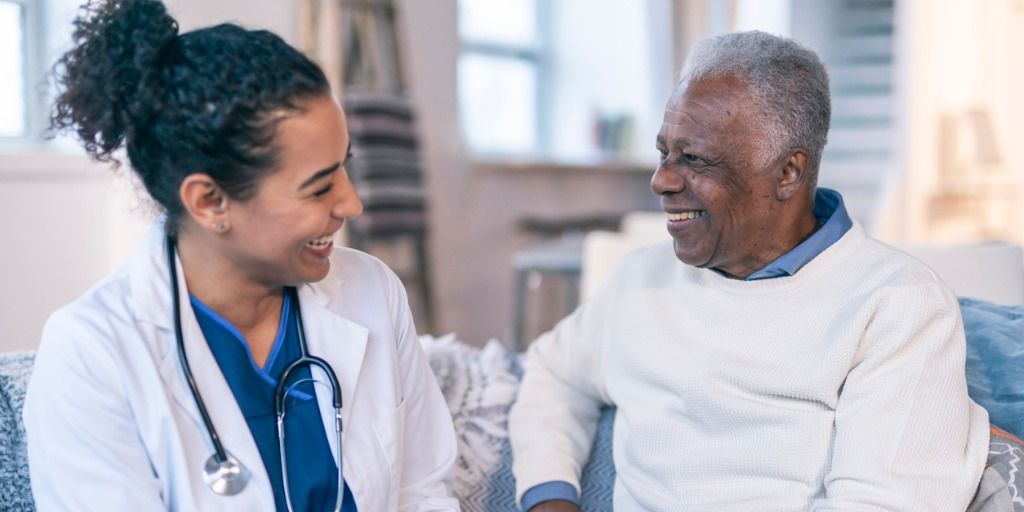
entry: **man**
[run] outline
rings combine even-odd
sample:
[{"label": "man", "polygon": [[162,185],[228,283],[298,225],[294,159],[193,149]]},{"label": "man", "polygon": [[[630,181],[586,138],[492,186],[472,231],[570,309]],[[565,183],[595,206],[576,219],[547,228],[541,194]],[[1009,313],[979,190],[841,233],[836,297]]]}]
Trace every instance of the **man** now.
[{"label": "man", "polygon": [[837,510],[964,511],[974,493],[986,460],[988,437],[987,413],[968,398],[965,377],[965,341],[956,298],[927,267],[868,236],[847,214],[839,193],[815,186],[830,119],[828,76],[816,55],[793,41],[754,31],[721,36],[698,44],[687,63],[679,85],[668,102],[656,145],[662,156],[651,185],[661,201],[673,241],[633,253],[619,266],[601,292],[533,344],[526,359],[524,380],[510,419],[518,499],[525,510],[576,510],[579,473],[588,456],[601,406],[617,405],[614,432],[615,510]]}]

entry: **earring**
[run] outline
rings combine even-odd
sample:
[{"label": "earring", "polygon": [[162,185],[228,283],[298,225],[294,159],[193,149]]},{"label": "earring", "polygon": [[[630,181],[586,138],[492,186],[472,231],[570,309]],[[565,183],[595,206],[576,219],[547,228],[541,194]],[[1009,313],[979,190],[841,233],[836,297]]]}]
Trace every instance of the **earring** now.
[{"label": "earring", "polygon": [[225,227],[225,224],[222,220],[221,222],[215,223],[211,225],[212,227],[218,231],[224,231]]}]

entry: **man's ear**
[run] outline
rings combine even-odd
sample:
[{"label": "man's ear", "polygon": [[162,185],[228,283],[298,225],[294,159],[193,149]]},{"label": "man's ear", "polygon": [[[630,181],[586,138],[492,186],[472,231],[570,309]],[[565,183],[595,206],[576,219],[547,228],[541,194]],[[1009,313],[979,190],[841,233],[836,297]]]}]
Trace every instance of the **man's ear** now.
[{"label": "man's ear", "polygon": [[781,201],[785,201],[797,194],[800,190],[804,189],[804,185],[811,180],[810,172],[807,167],[808,161],[808,156],[805,150],[798,149],[789,153],[783,162],[777,185],[777,199]]},{"label": "man's ear", "polygon": [[196,173],[188,176],[184,179],[179,189],[180,198],[187,213],[200,227],[216,233],[223,233],[230,229],[227,208],[227,197],[221,188],[208,174]]}]

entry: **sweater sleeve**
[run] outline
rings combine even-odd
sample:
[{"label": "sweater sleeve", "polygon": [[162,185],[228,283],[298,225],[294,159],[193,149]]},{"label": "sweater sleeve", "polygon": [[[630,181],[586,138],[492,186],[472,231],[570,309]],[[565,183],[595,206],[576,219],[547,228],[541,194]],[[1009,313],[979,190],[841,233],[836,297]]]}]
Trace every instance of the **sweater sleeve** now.
[{"label": "sweater sleeve", "polygon": [[524,361],[524,375],[517,398],[509,417],[510,438],[513,451],[513,472],[516,479],[516,497],[519,504],[526,491],[540,484],[557,481],[571,484],[579,495],[579,481],[581,470],[588,458],[602,407],[610,402],[604,383],[604,368],[603,361],[605,316],[601,311],[624,272],[628,256],[613,274],[601,292],[531,344]]},{"label": "sweater sleeve", "polygon": [[934,280],[922,286],[905,285],[885,292],[879,301],[860,343],[860,350],[840,392],[836,408],[835,431],[831,468],[825,477],[826,497],[814,503],[813,511],[886,511],[965,510],[974,493],[984,464],[988,443],[987,413],[968,398],[965,374],[965,338],[956,298],[942,285]]}]

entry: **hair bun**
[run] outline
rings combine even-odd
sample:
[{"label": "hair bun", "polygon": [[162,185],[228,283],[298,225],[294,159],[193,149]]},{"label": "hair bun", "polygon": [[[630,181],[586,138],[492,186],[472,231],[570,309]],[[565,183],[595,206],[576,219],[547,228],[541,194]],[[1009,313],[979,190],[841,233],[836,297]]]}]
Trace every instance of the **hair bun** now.
[{"label": "hair bun", "polygon": [[59,93],[51,119],[51,127],[58,130],[73,128],[81,138],[87,151],[95,157],[105,161],[123,143],[127,132],[131,130],[138,111],[137,101],[143,88],[156,86],[153,79],[157,74],[163,49],[178,35],[178,23],[169,15],[163,3],[157,0],[108,0],[86,4],[75,19],[73,35],[74,48],[62,56],[55,65],[54,74]]}]

